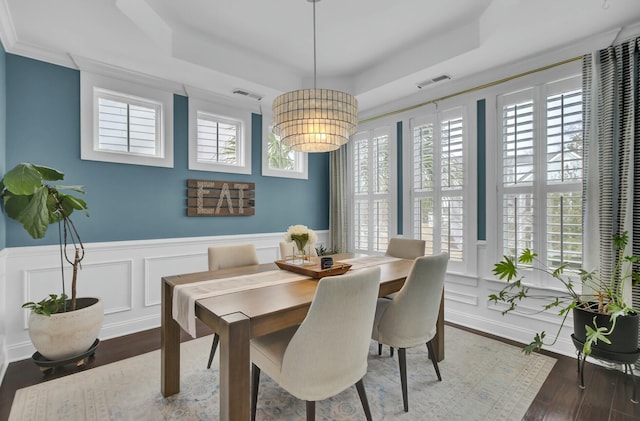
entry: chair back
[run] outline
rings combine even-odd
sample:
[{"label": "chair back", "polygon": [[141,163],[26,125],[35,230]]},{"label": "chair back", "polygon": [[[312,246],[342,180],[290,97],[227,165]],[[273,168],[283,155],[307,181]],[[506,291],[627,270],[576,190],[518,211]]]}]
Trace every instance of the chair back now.
[{"label": "chair back", "polygon": [[240,244],[242,245],[237,245],[210,247],[208,249],[208,265],[210,271],[259,264],[259,261],[256,252],[255,246],[252,244]]},{"label": "chair back", "polygon": [[[296,249],[295,242],[287,242],[283,241],[279,243],[280,249],[280,258],[284,260],[288,257],[292,256]],[[310,257],[318,257],[317,251],[313,245],[309,245],[307,249]]]},{"label": "chair back", "polygon": [[283,357],[280,383],[285,389],[297,392],[295,396],[304,396],[304,400],[321,400],[331,397],[358,382],[366,373],[369,346],[380,282],[380,267],[359,270],[339,276],[325,277],[320,280],[308,313],[289,343]]},{"label": "chair back", "polygon": [[422,240],[402,238],[391,238],[388,245],[385,255],[407,259],[414,259],[425,255],[426,240]]},{"label": "chair back", "polygon": [[383,338],[384,343],[397,348],[407,348],[423,344],[431,340],[435,335],[443,288],[449,257],[447,253],[437,255],[420,257],[415,260],[403,286],[382,314],[378,315],[379,319],[377,325],[378,337]]}]

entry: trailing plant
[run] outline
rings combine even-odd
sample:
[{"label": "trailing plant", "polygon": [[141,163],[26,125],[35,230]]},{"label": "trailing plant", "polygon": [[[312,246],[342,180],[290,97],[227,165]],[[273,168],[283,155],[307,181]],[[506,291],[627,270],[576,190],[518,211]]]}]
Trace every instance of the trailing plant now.
[{"label": "trailing plant", "polygon": [[[84,193],[83,186],[76,186],[54,185],[47,182],[64,180],[64,174],[56,169],[28,163],[21,163],[6,173],[0,183],[0,196],[7,216],[21,223],[30,236],[35,239],[43,238],[50,224],[58,223],[59,239],[61,258],[67,261],[72,267],[71,297],[70,308],[67,309],[64,279],[64,268],[61,263],[63,292],[59,298],[54,293],[39,303],[26,303],[23,307],[30,308],[41,314],[50,314],[61,311],[76,310],[76,294],[78,269],[84,256],[84,247],[77,229],[70,217],[75,210],[82,211],[88,216],[87,207],[85,201],[74,195],[62,191],[69,191],[79,193]],[[62,301],[62,310],[58,307]]]},{"label": "trailing plant", "polygon": [[66,304],[68,298],[66,294],[63,293],[59,298],[56,294],[50,294],[48,297],[37,303],[33,302],[28,302],[23,304],[22,307],[32,310],[35,313],[47,316],[49,316],[52,314],[63,312],[65,310]]},{"label": "trailing plant", "polygon": [[[493,273],[501,280],[506,279],[507,285],[496,294],[489,295],[489,300],[495,303],[501,302],[508,304],[508,308],[502,312],[503,315],[516,310],[519,303],[523,300],[529,298],[546,300],[541,311],[557,309],[562,322],[552,343],[545,342],[547,332],[543,331],[535,334],[533,341],[524,347],[523,351],[527,354],[547,346],[555,344],[570,311],[577,308],[596,313],[610,315],[611,327],[598,326],[594,315],[593,324],[586,326],[586,339],[582,352],[586,355],[591,354],[592,346],[600,341],[611,345],[609,337],[615,329],[617,317],[637,313],[634,309],[624,301],[625,282],[631,282],[634,286],[640,281],[640,275],[633,271],[633,265],[640,262],[639,256],[623,254],[629,239],[626,231],[621,235],[613,235],[614,247],[618,256],[611,279],[601,279],[595,271],[588,271],[581,268],[572,270],[564,264],[553,270],[538,258],[538,254],[529,249],[525,249],[518,258],[517,263],[531,267],[535,271],[545,272],[560,283],[561,292],[550,292],[546,294],[533,294],[523,281],[524,276],[519,273],[518,265],[513,257],[506,256],[494,266]],[[580,292],[576,292],[576,283],[581,286]]]}]

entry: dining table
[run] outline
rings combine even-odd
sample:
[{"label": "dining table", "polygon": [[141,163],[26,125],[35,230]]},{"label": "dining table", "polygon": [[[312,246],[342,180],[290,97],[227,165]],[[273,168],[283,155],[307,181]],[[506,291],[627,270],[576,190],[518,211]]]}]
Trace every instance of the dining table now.
[{"label": "dining table", "polygon": [[[197,318],[219,335],[219,420],[250,420],[250,339],[302,323],[306,315],[317,288],[318,280],[301,274],[293,279],[290,272],[278,268],[274,262],[243,267],[162,277],[161,304],[161,393],[165,397],[180,393],[180,356],[181,330],[186,329],[195,336],[194,320],[178,322],[176,298],[190,289],[198,291],[207,285],[226,282],[236,285],[234,281],[263,277],[272,281],[267,284],[247,284],[247,288],[235,287],[211,295],[194,293],[190,301],[185,301],[191,319]],[[401,290],[414,260],[347,254],[332,255],[336,265],[340,262],[353,262],[352,270],[359,270],[365,267],[378,266],[381,270],[379,298]],[[444,358],[444,298],[443,294],[437,325],[437,334],[433,340],[435,355],[429,356],[441,362]],[[203,354],[203,366],[207,356]]]}]

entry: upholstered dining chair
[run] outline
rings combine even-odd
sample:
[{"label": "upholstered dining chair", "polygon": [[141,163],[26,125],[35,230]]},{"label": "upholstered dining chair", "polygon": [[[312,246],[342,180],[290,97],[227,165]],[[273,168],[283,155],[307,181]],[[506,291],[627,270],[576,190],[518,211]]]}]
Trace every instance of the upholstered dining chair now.
[{"label": "upholstered dining chair", "polygon": [[[426,241],[422,240],[405,238],[396,238],[398,237],[390,239],[385,255],[395,257],[406,259],[414,259],[425,255]],[[395,293],[385,296],[385,298],[392,299],[395,295]],[[381,353],[381,345],[379,345],[379,353]]]},{"label": "upholstered dining chair", "polygon": [[372,339],[393,348],[398,348],[398,354],[404,409],[408,413],[407,377],[406,372],[406,348],[414,347],[425,343],[439,382],[441,377],[433,346],[431,342],[436,333],[436,324],[439,312],[445,276],[449,258],[447,252],[437,255],[420,257],[415,260],[403,286],[393,299],[378,298],[372,334]]},{"label": "upholstered dining chair", "polygon": [[380,279],[380,268],[367,268],[342,275],[322,278],[319,283],[307,315],[300,325],[255,338],[251,340],[252,378],[252,421],[255,420],[260,374],[262,370],[291,395],[306,401],[307,420],[315,420],[315,401],[327,399],[355,384],[367,419],[372,420],[362,377],[367,373],[367,357],[370,340],[369,335],[373,322]]},{"label": "upholstered dining chair", "polygon": [[[295,242],[287,242],[283,241],[279,243],[280,247],[280,259],[286,259],[287,256],[292,256],[295,246]],[[313,245],[308,246],[310,257],[318,257],[317,251]]]},{"label": "upholstered dining chair", "polygon": [[[208,247],[208,262],[209,270],[211,271],[259,264],[255,246],[252,244],[242,244],[238,245]],[[208,370],[210,368],[219,342],[219,335],[214,332],[214,337],[207,366]]]},{"label": "upholstered dining chair", "polygon": [[385,255],[407,259],[414,259],[425,255],[426,240],[402,238],[391,238],[388,245]]}]

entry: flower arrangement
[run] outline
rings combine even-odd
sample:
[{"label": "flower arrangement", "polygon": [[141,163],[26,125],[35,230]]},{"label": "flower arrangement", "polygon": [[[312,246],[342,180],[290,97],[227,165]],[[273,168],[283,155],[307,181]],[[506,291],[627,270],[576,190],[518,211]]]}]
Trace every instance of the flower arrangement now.
[{"label": "flower arrangement", "polygon": [[284,238],[286,242],[295,242],[297,248],[303,255],[305,248],[308,243],[314,244],[313,243],[317,242],[317,236],[315,232],[311,229],[304,225],[291,225],[285,234]]}]

